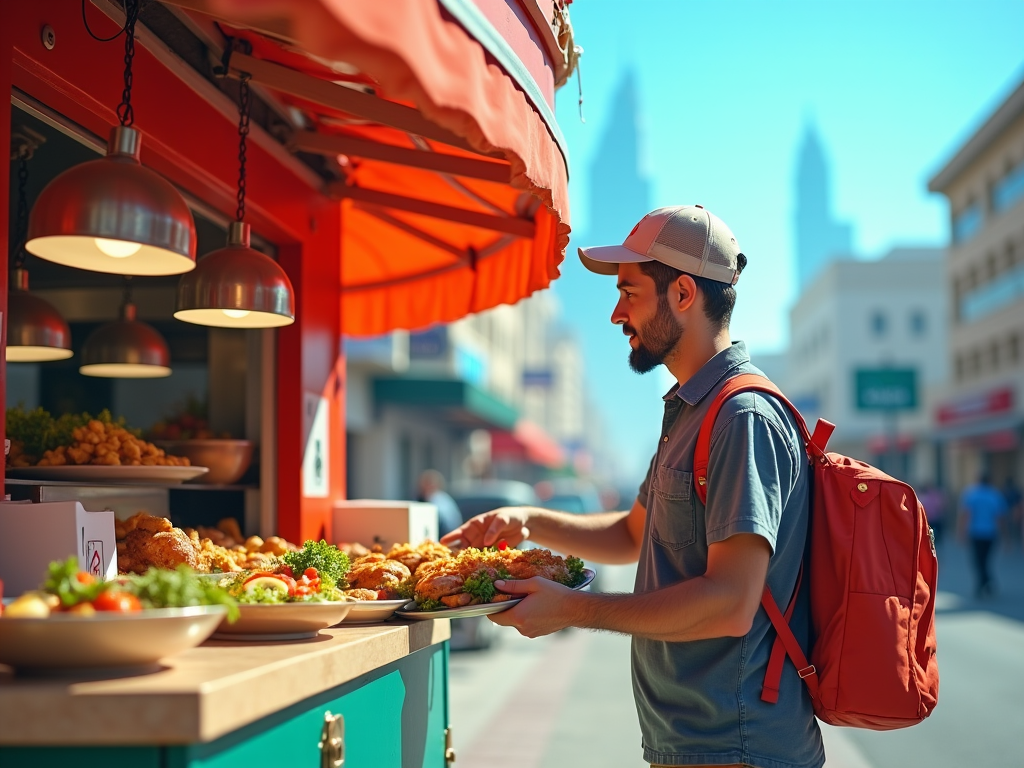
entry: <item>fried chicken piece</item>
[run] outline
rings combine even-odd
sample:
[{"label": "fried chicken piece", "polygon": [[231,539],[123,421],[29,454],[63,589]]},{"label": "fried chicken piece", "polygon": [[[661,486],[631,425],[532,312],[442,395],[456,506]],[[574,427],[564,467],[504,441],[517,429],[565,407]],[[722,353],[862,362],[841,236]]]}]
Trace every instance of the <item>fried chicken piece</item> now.
[{"label": "fried chicken piece", "polygon": [[343,593],[358,600],[378,600],[378,592],[375,590],[359,588],[347,589],[343,590]]},{"label": "fried chicken piece", "polygon": [[410,578],[411,574],[409,568],[399,561],[386,559],[381,555],[372,554],[357,561],[350,569],[346,577],[350,587],[356,589],[391,590],[396,588],[404,581]]},{"label": "fried chicken piece", "polygon": [[440,599],[441,602],[448,607],[452,608],[470,605],[474,600],[473,596],[469,593],[461,592],[460,593],[442,597]]},{"label": "fried chicken piece", "polygon": [[513,579],[526,579],[536,577],[540,577],[555,581],[564,580],[568,575],[568,568],[564,559],[546,549],[533,549],[529,550],[510,550],[519,553],[517,557],[509,558],[505,568]]},{"label": "fried chicken piece", "polygon": [[144,572],[145,568],[151,566],[172,569],[183,563],[194,569],[199,567],[199,553],[191,540],[181,529],[171,528],[171,530],[152,533],[141,528],[137,528],[128,534],[125,540],[127,556],[134,561],[133,571],[137,573]]},{"label": "fried chicken piece", "polygon": [[371,551],[363,545],[359,543],[343,542],[339,542],[337,545],[338,549],[348,555],[351,561],[353,561],[369,553]]},{"label": "fried chicken piece", "polygon": [[414,547],[407,543],[393,545],[387,555],[387,559],[396,560],[403,563],[414,573],[422,563],[452,556],[451,550],[447,547],[432,541],[426,541]]},{"label": "fried chicken piece", "polygon": [[[543,549],[523,550],[510,549],[497,551],[466,548],[455,557],[426,563],[417,568],[415,592],[417,598],[439,600],[447,605],[465,605],[473,602],[458,602],[454,598],[464,601],[460,596],[467,578],[475,574],[485,573],[494,580],[504,575],[514,579],[526,579],[538,576],[552,580],[560,581],[568,575],[568,567],[561,557]],[[492,602],[500,602],[510,598],[496,596]]]}]

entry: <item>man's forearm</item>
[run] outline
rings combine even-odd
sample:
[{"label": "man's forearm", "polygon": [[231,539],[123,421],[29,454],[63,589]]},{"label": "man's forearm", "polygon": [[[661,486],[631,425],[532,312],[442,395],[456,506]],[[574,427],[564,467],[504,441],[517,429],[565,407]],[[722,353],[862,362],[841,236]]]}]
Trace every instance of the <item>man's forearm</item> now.
[{"label": "man's forearm", "polygon": [[635,562],[639,553],[639,542],[634,540],[627,525],[628,512],[608,512],[582,515],[532,508],[529,512],[528,526],[530,530],[530,540],[544,546],[561,552],[597,562],[613,564]]},{"label": "man's forearm", "polygon": [[639,594],[595,594],[583,592],[573,593],[567,604],[572,626],[616,632],[657,640],[672,642],[690,641],[721,637],[742,636],[749,631],[753,614],[734,588],[705,577],[699,577],[657,591]]}]

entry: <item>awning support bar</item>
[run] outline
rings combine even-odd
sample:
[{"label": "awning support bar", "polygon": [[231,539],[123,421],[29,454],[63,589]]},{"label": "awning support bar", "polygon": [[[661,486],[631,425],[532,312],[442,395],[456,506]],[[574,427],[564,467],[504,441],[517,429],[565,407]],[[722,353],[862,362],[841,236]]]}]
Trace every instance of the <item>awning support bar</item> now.
[{"label": "awning support bar", "polygon": [[385,144],[349,136],[323,134],[313,131],[301,131],[293,134],[288,141],[288,147],[292,150],[327,156],[334,156],[340,154],[459,176],[507,184],[510,182],[510,166],[506,163],[463,157]]},{"label": "awning support bar", "polygon": [[366,204],[407,211],[413,213],[509,234],[532,240],[535,234],[535,225],[533,221],[514,217],[501,217],[376,190],[346,185],[339,182],[327,184],[327,193],[337,199],[347,198]]}]

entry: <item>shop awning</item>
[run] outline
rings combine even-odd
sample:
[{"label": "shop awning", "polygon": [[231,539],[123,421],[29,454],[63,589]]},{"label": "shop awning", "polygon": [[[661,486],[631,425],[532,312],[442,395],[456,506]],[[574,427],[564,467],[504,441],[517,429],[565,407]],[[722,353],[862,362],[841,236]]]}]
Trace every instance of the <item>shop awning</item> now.
[{"label": "shop awning", "polygon": [[[247,76],[294,112],[302,127],[286,139],[292,151],[325,157],[339,174],[325,190],[344,205],[342,235],[343,327],[349,335],[374,335],[398,328],[418,328],[524,298],[554,280],[569,237],[568,172],[564,143],[553,115],[553,91],[571,69],[572,39],[566,16],[555,12],[552,0],[528,0],[499,4],[487,14],[505,13],[510,21],[502,33],[470,0],[388,0],[384,2],[343,2],[339,0],[169,0],[197,18],[215,22],[233,43],[224,61],[229,76]],[[552,33],[552,17],[560,20],[561,35]],[[514,12],[516,4],[532,11],[522,18]],[[540,31],[525,29],[541,19]]]},{"label": "shop awning", "polygon": [[565,454],[561,446],[540,427],[524,419],[517,422],[512,431],[491,431],[491,451],[493,460],[510,459],[524,461],[551,469],[559,469],[565,465]]},{"label": "shop awning", "polygon": [[400,405],[431,410],[456,426],[470,429],[477,428],[510,430],[517,423],[519,416],[515,408],[474,385],[459,379],[378,378],[373,381],[374,403]]}]

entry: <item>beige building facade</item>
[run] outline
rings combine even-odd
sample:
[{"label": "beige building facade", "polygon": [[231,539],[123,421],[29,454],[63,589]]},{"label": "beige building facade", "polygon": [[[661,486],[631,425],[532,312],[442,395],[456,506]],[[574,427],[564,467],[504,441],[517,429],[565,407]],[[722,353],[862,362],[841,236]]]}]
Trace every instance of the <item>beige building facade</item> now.
[{"label": "beige building facade", "polygon": [[1013,478],[1019,487],[1024,479],[1024,246],[1024,86],[1023,82],[957,151],[950,161],[930,180],[929,190],[943,194],[949,200],[951,228],[947,277],[950,312],[950,385],[934,411],[936,433],[947,445],[949,484],[955,490],[972,482],[983,472],[989,472],[998,486]]}]

